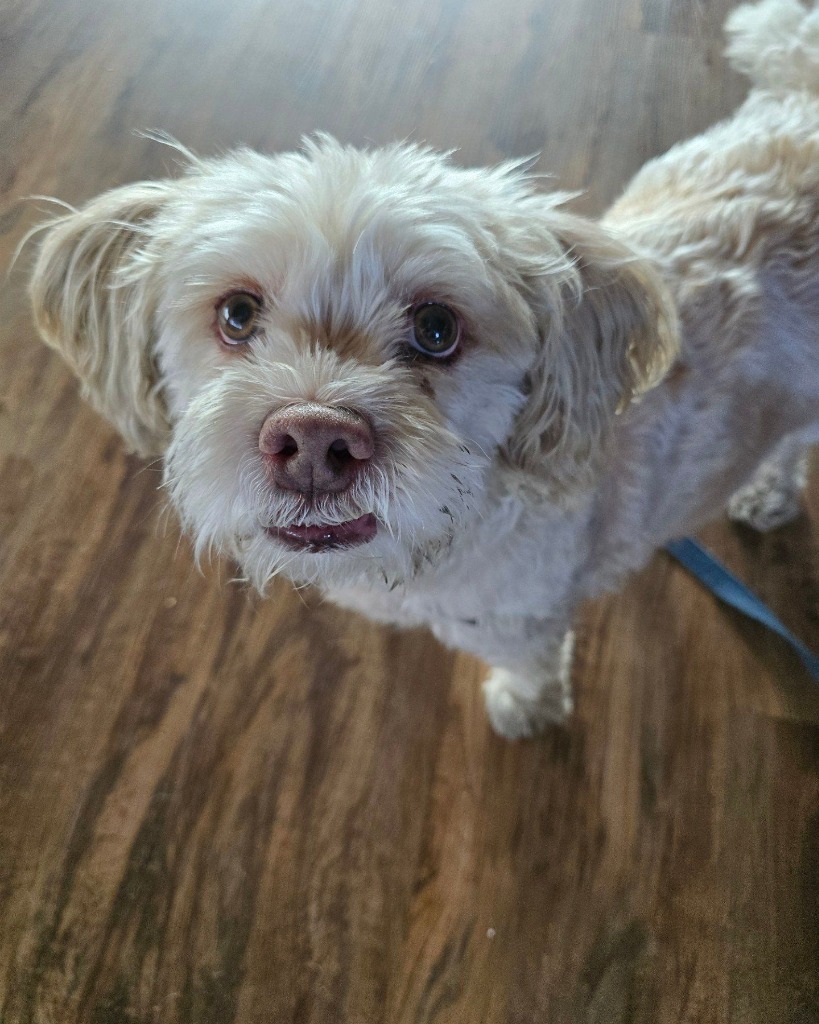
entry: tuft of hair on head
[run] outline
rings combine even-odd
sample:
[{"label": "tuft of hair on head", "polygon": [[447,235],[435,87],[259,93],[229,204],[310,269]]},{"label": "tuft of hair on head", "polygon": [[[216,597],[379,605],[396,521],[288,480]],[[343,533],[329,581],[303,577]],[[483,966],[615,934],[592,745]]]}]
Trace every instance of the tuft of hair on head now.
[{"label": "tuft of hair on head", "polygon": [[142,257],[151,237],[151,223],[168,197],[170,186],[167,182],[134,184],[109,191],[79,210],[55,218],[45,229],[30,282],[30,295],[37,327],[47,344],[58,351],[80,380],[84,397],[119,430],[129,447],[142,456],[155,456],[165,449],[169,427],[153,361],[154,319],[157,295],[151,261]]}]

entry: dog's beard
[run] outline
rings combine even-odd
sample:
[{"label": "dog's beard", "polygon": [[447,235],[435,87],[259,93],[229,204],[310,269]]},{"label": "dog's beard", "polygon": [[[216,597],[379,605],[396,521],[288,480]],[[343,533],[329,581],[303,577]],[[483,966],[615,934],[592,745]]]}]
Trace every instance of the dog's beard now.
[{"label": "dog's beard", "polygon": [[[190,405],[177,426],[166,458],[165,481],[171,500],[194,543],[197,560],[209,554],[226,554],[236,559],[248,581],[262,593],[275,575],[284,574],[295,582],[343,586],[364,581],[393,588],[437,562],[461,529],[478,517],[489,459],[443,425],[385,373],[380,387],[356,388],[355,381],[333,381],[329,387],[335,403],[358,408],[372,419],[378,440],[376,457],[347,490],[308,501],[303,496],[273,487],[257,449],[258,428],[274,403],[282,398],[275,387],[245,373],[243,378],[228,374],[207,387]],[[379,525],[374,539],[354,547],[313,551],[292,549],[270,535],[269,528],[340,524],[373,514]]]}]

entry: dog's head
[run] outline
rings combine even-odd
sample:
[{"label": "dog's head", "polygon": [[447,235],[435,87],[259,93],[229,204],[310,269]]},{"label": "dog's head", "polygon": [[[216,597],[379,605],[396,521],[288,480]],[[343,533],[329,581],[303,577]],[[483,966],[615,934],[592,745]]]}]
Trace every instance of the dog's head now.
[{"label": "dog's head", "polygon": [[364,153],[322,137],[298,153],[269,157],[241,150],[223,159],[193,161],[182,178],[121,188],[54,222],[40,250],[31,288],[40,332],[73,366],[93,404],[117,426],[130,446],[142,454],[164,454],[168,492],[198,550],[213,548],[234,554],[257,587],[281,570],[298,580],[346,582],[365,576],[392,582],[416,571],[480,516],[498,469],[526,473],[557,493],[588,483],[602,456],[614,414],[660,376],[674,352],[674,315],[652,267],[600,227],[559,210],[561,198],[540,195],[517,164],[486,170],[463,169],[427,149],[405,144]]}]

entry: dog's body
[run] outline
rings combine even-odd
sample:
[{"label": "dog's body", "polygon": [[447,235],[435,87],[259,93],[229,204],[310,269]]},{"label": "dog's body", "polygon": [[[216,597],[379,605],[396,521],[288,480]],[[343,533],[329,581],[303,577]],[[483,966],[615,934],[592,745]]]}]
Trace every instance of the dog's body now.
[{"label": "dog's body", "polygon": [[[230,551],[260,588],[275,571],[321,586],[332,599],[383,621],[428,625],[443,642],[475,653],[494,666],[485,690],[491,722],[504,736],[526,735],[570,708],[571,616],[578,603],[618,584],[667,539],[692,531],[730,503],[731,514],[764,530],[795,515],[808,445],[819,440],[819,11],[808,14],[793,0],[768,0],[734,13],[732,56],[759,86],[733,118],[645,166],[599,227],[560,211],[513,168],[473,173],[411,146],[361,155],[324,140],[304,155],[265,159],[248,154],[196,164],[187,179],[114,192],[56,224],[41,252],[32,290],[41,330],[75,365],[93,399],[138,450],[165,452],[170,495],[198,544]],[[434,324],[425,349],[418,345],[419,313]],[[201,339],[211,333],[214,301],[221,351]],[[443,359],[433,346],[450,331],[454,342]],[[231,218],[244,227],[242,240],[231,238]]]},{"label": "dog's body", "polygon": [[[514,668],[518,681],[501,670],[486,684],[490,715],[497,730],[510,736],[527,731],[538,711],[505,699],[512,687],[519,696],[546,652],[558,661],[545,670],[559,681],[566,678],[566,632],[577,603],[617,586],[668,540],[694,531],[727,508],[732,517],[764,531],[794,517],[805,480],[807,446],[819,441],[819,98],[805,93],[782,95],[756,91],[730,121],[678,146],[642,169],[603,221],[657,262],[673,295],[680,320],[680,354],[665,379],[616,419],[605,465],[596,486],[571,507],[540,501],[499,479],[490,514],[459,542],[436,573],[425,576],[389,599],[367,592],[346,599],[369,616],[426,624],[447,644],[472,651],[493,664]],[[560,685],[548,695],[568,706],[569,688]],[[556,703],[542,705],[541,714],[555,714]]]}]

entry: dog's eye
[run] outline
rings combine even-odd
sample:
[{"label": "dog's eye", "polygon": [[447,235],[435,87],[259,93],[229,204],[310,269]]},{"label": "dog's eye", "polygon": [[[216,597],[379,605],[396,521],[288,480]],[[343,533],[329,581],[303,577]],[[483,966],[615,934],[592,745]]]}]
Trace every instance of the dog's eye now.
[{"label": "dog's eye", "polygon": [[449,356],[456,350],[459,340],[460,331],[458,318],[452,310],[441,304],[429,302],[416,306],[412,312],[411,342],[415,348],[424,354],[438,358]]},{"label": "dog's eye", "polygon": [[250,293],[244,292],[237,292],[227,296],[221,300],[217,308],[217,321],[220,332],[225,343],[229,345],[237,345],[248,341],[253,335],[257,328],[261,306],[260,300]]}]

